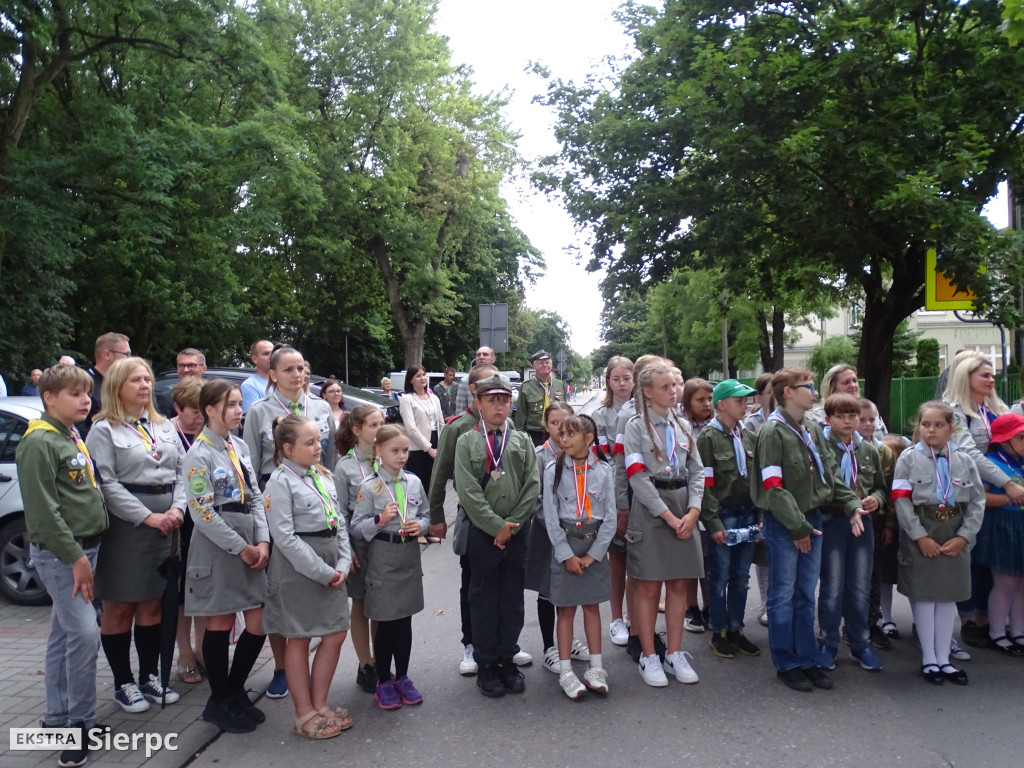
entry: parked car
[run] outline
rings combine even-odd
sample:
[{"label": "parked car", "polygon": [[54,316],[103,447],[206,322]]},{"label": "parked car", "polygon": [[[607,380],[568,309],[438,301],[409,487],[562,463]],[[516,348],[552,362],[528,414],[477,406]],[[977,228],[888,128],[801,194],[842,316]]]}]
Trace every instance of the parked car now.
[{"label": "parked car", "polygon": [[40,418],[43,408],[39,397],[0,397],[0,593],[12,602],[21,605],[46,605],[50,599],[31,562],[28,538],[24,518],[24,510],[15,460],[15,451],[31,420]]},{"label": "parked car", "polygon": [[[355,387],[342,383],[346,409],[350,409],[358,405],[367,404],[376,406],[382,410],[386,423],[397,423],[401,422],[397,403]],[[205,378],[210,379],[221,378],[240,385],[256,371],[250,368],[212,367],[207,369]],[[179,380],[176,370],[170,370],[157,373],[154,385],[154,399],[175,386]],[[326,377],[313,374],[310,378],[310,392],[319,395],[321,385]]]}]

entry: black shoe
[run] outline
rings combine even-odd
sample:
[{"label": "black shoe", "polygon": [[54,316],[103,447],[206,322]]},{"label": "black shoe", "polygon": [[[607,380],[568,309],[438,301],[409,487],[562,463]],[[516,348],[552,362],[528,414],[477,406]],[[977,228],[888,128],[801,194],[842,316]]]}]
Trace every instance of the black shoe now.
[{"label": "black shoe", "polygon": [[524,676],[515,663],[510,659],[498,666],[498,676],[505,692],[517,694],[525,691],[525,680]]},{"label": "black shoe", "polygon": [[730,659],[734,659],[737,650],[727,638],[725,629],[713,633],[709,644],[715,655],[721,658]]},{"label": "black shoe", "polygon": [[982,627],[972,620],[965,621],[961,628],[961,639],[966,645],[977,648],[984,648],[988,646],[989,632],[988,627]]},{"label": "black shoe", "polygon": [[230,733],[248,733],[254,731],[256,727],[255,722],[250,718],[238,707],[232,707],[230,699],[220,703],[214,702],[211,696],[202,714],[202,719],[213,724],[221,730]]},{"label": "black shoe", "polygon": [[741,629],[727,632],[727,639],[737,651],[746,656],[755,657],[761,654],[760,648],[745,637]]},{"label": "black shoe", "polygon": [[375,693],[378,680],[378,676],[376,670],[375,665],[370,664],[359,667],[357,671],[356,682],[362,691],[371,694]]},{"label": "black shoe", "polygon": [[630,635],[625,647],[626,651],[632,659],[633,663],[638,664],[642,655],[643,655],[642,648],[638,635]]},{"label": "black shoe", "polygon": [[709,615],[709,608],[706,607],[701,609],[701,617],[703,625],[706,630],[710,628]]},{"label": "black shoe", "polygon": [[825,690],[832,689],[834,684],[830,677],[819,666],[813,666],[808,668],[802,668],[802,672],[814,687]]},{"label": "black shoe", "polygon": [[[663,635],[656,632],[654,635],[654,648],[655,652],[659,657],[662,663],[664,664],[667,650]],[[639,663],[639,658],[636,662]]]},{"label": "black shoe", "polygon": [[698,606],[691,606],[686,609],[684,621],[684,630],[694,633],[701,633],[705,631],[705,621],[701,611]]},{"label": "black shoe", "polygon": [[[992,649],[1005,655],[1016,657],[1024,656],[1024,648],[1003,635],[1003,636],[988,639],[987,646]],[[1000,642],[1006,642],[1008,645],[1001,645]]]},{"label": "black shoe", "polygon": [[928,664],[921,667],[921,673],[923,678],[928,682],[934,685],[941,686],[944,682],[945,678],[937,664]]},{"label": "black shoe", "polygon": [[232,698],[233,706],[236,710],[241,712],[256,724],[262,724],[266,719],[265,713],[253,704],[246,691],[243,691],[236,694]]},{"label": "black shoe", "polygon": [[872,647],[881,650],[890,650],[893,646],[890,638],[878,625],[871,625],[869,629],[869,641]]},{"label": "black shoe", "polygon": [[957,685],[965,686],[969,684],[967,673],[964,671],[956,668],[949,664],[941,666],[941,673],[945,679]]},{"label": "black shoe", "polygon": [[66,749],[61,752],[58,761],[59,768],[77,768],[87,763],[89,759],[88,748],[87,733],[83,722],[75,722],[65,726],[70,729],[75,729],[79,730],[81,749]]},{"label": "black shoe", "polygon": [[810,681],[799,667],[784,671],[779,671],[777,674],[778,679],[791,689],[800,692],[812,692],[813,687]]},{"label": "black shoe", "polygon": [[480,664],[477,672],[476,682],[482,693],[485,697],[496,698],[503,697],[507,691],[498,676],[497,666],[492,664]]}]

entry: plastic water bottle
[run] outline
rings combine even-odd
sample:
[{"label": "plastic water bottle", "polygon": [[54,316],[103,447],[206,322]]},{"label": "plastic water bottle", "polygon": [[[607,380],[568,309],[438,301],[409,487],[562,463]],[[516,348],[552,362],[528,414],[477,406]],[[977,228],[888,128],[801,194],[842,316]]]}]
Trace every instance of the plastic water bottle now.
[{"label": "plastic water bottle", "polygon": [[754,543],[764,540],[764,535],[760,525],[756,524],[746,527],[726,530],[726,539],[725,544],[728,546],[734,546],[738,544],[750,542]]}]

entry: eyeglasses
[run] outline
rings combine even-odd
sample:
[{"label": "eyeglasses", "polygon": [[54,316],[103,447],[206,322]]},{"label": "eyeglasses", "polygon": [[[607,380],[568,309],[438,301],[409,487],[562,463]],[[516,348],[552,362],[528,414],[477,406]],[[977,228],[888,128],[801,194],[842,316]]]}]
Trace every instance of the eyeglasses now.
[{"label": "eyeglasses", "polygon": [[792,388],[805,388],[809,390],[813,393],[817,393],[818,391],[815,386],[815,385],[811,383],[796,385]]},{"label": "eyeglasses", "polygon": [[200,365],[197,363],[177,363],[177,368],[179,369],[190,370],[197,369]]},{"label": "eyeglasses", "polygon": [[113,349],[107,350],[113,354],[121,355],[126,358],[131,356],[131,350],[124,352],[119,350]]}]

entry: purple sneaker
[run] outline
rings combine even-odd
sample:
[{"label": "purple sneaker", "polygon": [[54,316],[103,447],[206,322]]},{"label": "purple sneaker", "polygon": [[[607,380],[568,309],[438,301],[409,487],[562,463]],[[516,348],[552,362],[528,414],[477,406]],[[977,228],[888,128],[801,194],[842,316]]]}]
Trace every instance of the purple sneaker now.
[{"label": "purple sneaker", "polygon": [[403,676],[397,678],[394,682],[394,687],[401,699],[402,704],[409,705],[416,705],[422,703],[423,699],[421,694],[418,691],[408,676]]},{"label": "purple sneaker", "polygon": [[401,708],[402,703],[396,690],[395,682],[391,679],[384,682],[378,682],[374,696],[379,707],[384,710],[395,710]]}]

